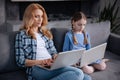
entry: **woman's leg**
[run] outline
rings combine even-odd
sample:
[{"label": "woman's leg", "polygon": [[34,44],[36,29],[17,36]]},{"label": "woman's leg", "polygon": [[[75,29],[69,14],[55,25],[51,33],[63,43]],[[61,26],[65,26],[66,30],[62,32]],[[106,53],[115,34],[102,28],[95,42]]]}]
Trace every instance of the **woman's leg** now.
[{"label": "woman's leg", "polygon": [[84,79],[82,80],[92,80],[91,76],[87,74],[84,74]]},{"label": "woman's leg", "polygon": [[49,80],[83,80],[83,76],[81,79],[81,75],[80,75],[73,71],[68,71],[64,72],[55,77]]},{"label": "woman's leg", "polygon": [[84,74],[84,78],[83,79],[79,77],[80,76],[75,73],[76,72],[71,71],[66,71],[68,72],[65,72],[61,74],[56,77],[55,77],[52,79],[50,80],[92,80],[91,76],[87,74]]},{"label": "woman's leg", "polygon": [[37,80],[51,80],[49,79],[54,80],[83,80],[84,76],[83,72],[79,69],[74,67],[66,67],[54,70],[48,70],[35,66],[34,66],[32,70],[32,74],[33,78],[35,78]]}]

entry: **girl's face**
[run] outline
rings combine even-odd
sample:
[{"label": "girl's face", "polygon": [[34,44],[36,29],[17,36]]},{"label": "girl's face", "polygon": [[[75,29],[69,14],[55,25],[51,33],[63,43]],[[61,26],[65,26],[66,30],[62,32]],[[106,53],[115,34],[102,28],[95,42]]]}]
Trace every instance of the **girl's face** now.
[{"label": "girl's face", "polygon": [[72,21],[73,29],[75,31],[77,31],[82,32],[84,29],[87,22],[85,19],[81,19],[77,21]]},{"label": "girl's face", "polygon": [[34,21],[33,26],[38,28],[39,26],[40,28],[43,20],[43,11],[39,9],[36,9],[34,12]]}]

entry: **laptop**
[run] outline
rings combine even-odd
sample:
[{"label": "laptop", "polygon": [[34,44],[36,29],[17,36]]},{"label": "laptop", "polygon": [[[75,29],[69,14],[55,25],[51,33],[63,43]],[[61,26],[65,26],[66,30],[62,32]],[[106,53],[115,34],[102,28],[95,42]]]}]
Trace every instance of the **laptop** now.
[{"label": "laptop", "polygon": [[84,53],[81,58],[80,64],[79,68],[80,66],[80,68],[87,64],[90,64],[98,60],[99,59],[105,58],[104,57],[105,51],[107,44],[108,43],[104,43],[102,44],[101,44],[88,50],[84,51]]},{"label": "laptop", "polygon": [[[55,60],[54,63],[52,63],[51,67],[48,68],[48,67],[42,67],[43,68],[48,70],[58,69],[58,68],[61,68],[67,66],[76,64],[79,61],[80,58],[84,52],[85,50],[84,48],[79,50],[72,50],[72,51],[60,52]],[[41,67],[41,66],[40,67]]]}]

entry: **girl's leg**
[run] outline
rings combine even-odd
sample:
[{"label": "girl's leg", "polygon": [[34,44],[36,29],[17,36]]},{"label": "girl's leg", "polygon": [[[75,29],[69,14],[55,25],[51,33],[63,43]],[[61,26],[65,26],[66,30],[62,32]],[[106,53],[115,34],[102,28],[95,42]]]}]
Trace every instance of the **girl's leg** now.
[{"label": "girl's leg", "polygon": [[93,73],[95,71],[93,66],[91,66],[85,65],[87,66],[83,66],[82,69],[84,73],[89,74]]},{"label": "girl's leg", "polygon": [[99,63],[93,64],[94,68],[100,70],[105,70],[106,68],[106,62],[111,61],[108,59],[102,59]]},{"label": "girl's leg", "polygon": [[93,64],[94,68],[98,70],[105,70],[106,68],[106,63],[103,61],[102,61],[98,64]]},{"label": "girl's leg", "polygon": [[70,67],[66,67],[54,70],[48,70],[35,66],[34,66],[32,70],[32,74],[33,78],[35,78],[37,80],[51,80],[49,79],[54,80],[75,80],[73,79],[78,80],[83,80],[84,76],[83,72],[79,69],[78,68]]}]

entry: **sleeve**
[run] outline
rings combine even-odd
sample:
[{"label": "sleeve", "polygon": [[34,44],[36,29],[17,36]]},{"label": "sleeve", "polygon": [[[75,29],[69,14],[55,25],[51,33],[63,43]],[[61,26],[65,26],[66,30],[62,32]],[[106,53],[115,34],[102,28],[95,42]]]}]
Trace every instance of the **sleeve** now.
[{"label": "sleeve", "polygon": [[69,51],[70,49],[70,41],[68,33],[66,33],[63,45],[63,51]]},{"label": "sleeve", "polygon": [[22,39],[23,39],[21,34],[19,32],[16,36],[15,41],[15,50],[16,58],[16,62],[19,67],[25,67],[25,55],[24,57],[25,53],[24,55],[23,44]]},{"label": "sleeve", "polygon": [[86,50],[90,49],[91,47],[90,36],[87,32],[87,34],[88,44],[86,44]]},{"label": "sleeve", "polygon": [[53,55],[57,53],[57,51],[54,45],[54,43],[52,39],[49,39],[49,50],[47,51],[49,51],[51,55]]}]

